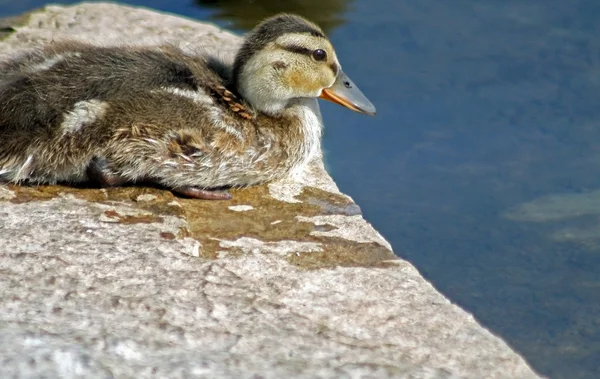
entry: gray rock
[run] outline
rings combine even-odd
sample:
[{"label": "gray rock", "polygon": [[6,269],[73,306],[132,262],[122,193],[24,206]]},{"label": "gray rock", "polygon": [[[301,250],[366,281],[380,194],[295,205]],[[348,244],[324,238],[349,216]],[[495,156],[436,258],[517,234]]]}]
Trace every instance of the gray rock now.
[{"label": "gray rock", "polygon": [[[0,377],[124,378],[133,377],[313,378],[317,377],[482,378],[538,378],[525,361],[458,307],[452,304],[423,279],[411,264],[395,257],[388,243],[363,219],[357,206],[337,189],[319,159],[313,161],[305,177],[237,191],[232,202],[209,202],[176,198],[167,191],[146,188],[78,189],[57,186],[27,187],[0,185]],[[193,51],[218,47],[220,53],[233,54],[240,38],[212,26],[136,8],[97,3],[66,7],[51,6],[22,18],[0,44],[3,55],[47,41],[73,37],[101,44],[171,42]]]}]

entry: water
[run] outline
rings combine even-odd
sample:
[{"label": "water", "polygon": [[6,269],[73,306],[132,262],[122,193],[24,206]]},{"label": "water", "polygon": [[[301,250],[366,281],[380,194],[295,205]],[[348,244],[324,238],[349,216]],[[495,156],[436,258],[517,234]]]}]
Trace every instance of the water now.
[{"label": "water", "polygon": [[[375,118],[358,115],[335,105],[322,104],[327,129],[324,142],[328,168],[343,191],[354,197],[368,218],[392,243],[398,255],[412,262],[438,289],[521,353],[537,371],[554,378],[600,378],[600,174],[600,44],[600,3],[595,0],[464,0],[451,2],[442,0],[272,1],[182,1],[125,1],[213,22],[242,31],[263,17],[281,10],[300,12],[325,26],[333,41],[345,70],[379,109]],[[43,0],[15,1],[0,0],[0,15],[15,14],[44,4]]]}]

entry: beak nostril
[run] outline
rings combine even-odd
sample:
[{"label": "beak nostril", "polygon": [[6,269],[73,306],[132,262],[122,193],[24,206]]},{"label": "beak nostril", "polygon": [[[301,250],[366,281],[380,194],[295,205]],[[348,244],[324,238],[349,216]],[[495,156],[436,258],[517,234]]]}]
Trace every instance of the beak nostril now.
[{"label": "beak nostril", "polygon": [[321,97],[322,98],[344,106],[352,110],[369,115],[375,115],[376,111],[375,107],[371,103],[362,93],[356,85],[340,70],[340,71],[335,81],[331,87],[323,90]]}]

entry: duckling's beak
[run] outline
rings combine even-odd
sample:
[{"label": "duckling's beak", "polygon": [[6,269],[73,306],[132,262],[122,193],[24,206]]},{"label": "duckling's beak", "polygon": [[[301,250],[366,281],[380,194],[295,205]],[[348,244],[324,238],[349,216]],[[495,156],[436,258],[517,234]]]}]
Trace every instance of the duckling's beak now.
[{"label": "duckling's beak", "polygon": [[341,71],[340,71],[334,84],[330,87],[323,90],[320,98],[342,105],[352,110],[369,115],[375,115],[376,109],[373,104],[369,101],[352,81]]}]

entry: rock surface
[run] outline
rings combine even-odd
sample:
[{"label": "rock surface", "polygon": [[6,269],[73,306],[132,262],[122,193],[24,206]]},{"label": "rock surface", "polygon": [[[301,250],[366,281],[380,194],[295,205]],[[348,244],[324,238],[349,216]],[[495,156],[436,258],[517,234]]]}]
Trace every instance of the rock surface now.
[{"label": "rock surface", "polygon": [[[359,208],[346,196],[340,194],[318,158],[301,179],[234,191],[233,202],[212,202],[176,198],[169,192],[151,188],[79,189],[59,186],[23,187],[0,184],[0,377],[123,378],[129,377],[310,378],[318,377],[495,378],[538,378],[522,358],[427,283],[410,264],[395,257],[388,243],[361,217]],[[0,42],[1,54],[12,55],[15,50],[62,38],[79,38],[101,44],[170,42],[191,50],[219,48],[220,53],[233,54],[240,38],[213,26],[140,9],[99,3],[65,7],[52,6],[11,21],[12,33],[5,33]]]}]

